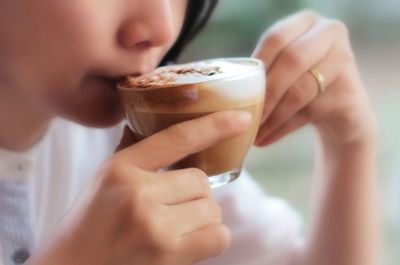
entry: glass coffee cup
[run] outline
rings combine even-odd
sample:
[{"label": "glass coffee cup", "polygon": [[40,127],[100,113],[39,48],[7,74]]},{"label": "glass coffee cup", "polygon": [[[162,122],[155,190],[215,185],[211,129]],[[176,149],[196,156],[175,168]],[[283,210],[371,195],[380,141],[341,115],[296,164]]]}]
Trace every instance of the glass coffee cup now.
[{"label": "glass coffee cup", "polygon": [[266,83],[264,66],[261,60],[250,58],[219,58],[185,64],[161,67],[151,73],[138,77],[129,77],[117,84],[126,119],[130,128],[138,139],[143,139],[172,125],[220,111],[229,110],[241,110],[249,112],[252,116],[251,124],[244,133],[232,139],[217,144],[202,151],[188,156],[175,164],[170,166],[169,169],[178,169],[194,167],[202,170],[208,175],[211,187],[221,186],[234,180],[240,175],[244,159],[255,138],[261,117],[264,103]]}]

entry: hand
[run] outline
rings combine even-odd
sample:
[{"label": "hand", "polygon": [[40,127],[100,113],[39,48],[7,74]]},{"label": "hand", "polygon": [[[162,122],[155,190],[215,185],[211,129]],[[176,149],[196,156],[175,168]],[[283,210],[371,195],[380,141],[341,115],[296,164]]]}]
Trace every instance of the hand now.
[{"label": "hand", "polygon": [[[221,213],[218,204],[213,200],[206,173],[194,168],[165,172],[157,171],[170,165],[191,153],[197,152],[217,143],[239,135],[248,127],[251,118],[248,113],[231,111],[214,114],[173,126],[127,148],[120,150],[103,163],[70,212],[56,229],[51,238],[27,264],[55,264],[118,265],[188,265],[221,253],[228,247],[230,239],[228,229],[221,224]],[[129,138],[127,130],[121,144],[126,145]]]},{"label": "hand", "polygon": [[[265,146],[274,142],[309,123],[313,123],[324,140],[336,145],[343,145],[374,134],[376,125],[375,119],[355,62],[346,27],[342,22],[324,18],[312,11],[303,11],[279,22],[264,34],[253,56],[265,61],[266,67],[268,84],[266,94],[266,100],[263,118],[256,140],[256,145]],[[314,69],[323,74],[326,80],[324,91],[320,92],[316,78],[308,71]]]}]

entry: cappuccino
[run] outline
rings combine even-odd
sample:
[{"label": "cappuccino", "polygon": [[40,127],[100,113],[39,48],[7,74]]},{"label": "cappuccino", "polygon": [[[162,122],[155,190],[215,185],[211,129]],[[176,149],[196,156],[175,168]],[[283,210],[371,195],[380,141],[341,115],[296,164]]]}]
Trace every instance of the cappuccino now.
[{"label": "cappuccino", "polygon": [[257,133],[263,107],[265,94],[265,72],[261,61],[248,58],[228,58],[224,59],[216,59],[186,64],[163,67],[158,68],[154,72],[138,77],[127,77],[118,84],[120,94],[129,126],[138,138],[142,139],[177,123],[196,118],[219,111],[230,110],[243,110],[249,112],[252,116],[252,122],[248,129],[241,135],[189,156],[170,167],[174,169],[193,167],[202,169],[208,175],[213,186],[224,184],[236,178],[240,173],[243,161]]}]

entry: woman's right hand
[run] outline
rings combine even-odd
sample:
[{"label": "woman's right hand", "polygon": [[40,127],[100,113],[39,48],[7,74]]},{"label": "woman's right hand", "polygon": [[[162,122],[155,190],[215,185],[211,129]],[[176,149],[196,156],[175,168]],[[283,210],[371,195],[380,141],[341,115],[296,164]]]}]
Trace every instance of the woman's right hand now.
[{"label": "woman's right hand", "polygon": [[240,134],[246,129],[250,121],[250,114],[243,112],[227,111],[213,114],[194,120],[175,125],[127,148],[117,152],[101,165],[72,208],[48,239],[27,263],[31,265],[62,264],[107,265],[188,265],[222,253],[227,247],[230,241],[229,232],[221,223],[221,212],[219,206],[213,199],[206,174],[197,168],[161,172],[157,170],[168,166],[188,155]]}]

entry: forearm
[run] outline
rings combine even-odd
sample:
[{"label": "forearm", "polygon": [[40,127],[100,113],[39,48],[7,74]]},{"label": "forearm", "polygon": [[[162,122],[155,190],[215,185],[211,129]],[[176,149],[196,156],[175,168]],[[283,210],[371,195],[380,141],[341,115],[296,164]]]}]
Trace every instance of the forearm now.
[{"label": "forearm", "polygon": [[311,228],[305,248],[303,252],[304,264],[311,265],[374,265],[378,264],[377,200],[376,183],[376,146],[375,133],[373,132],[360,139],[342,146],[332,144],[325,138],[320,136],[319,154],[317,159],[316,178],[313,195],[313,212]]},{"label": "forearm", "polygon": [[53,264],[62,265],[78,264],[93,265],[99,265],[104,263],[99,262],[98,255],[92,256],[90,258],[85,255],[81,253],[81,249],[85,247],[78,244],[76,244],[74,249],[58,243],[55,246],[53,243],[49,243],[42,246],[36,251],[26,263],[25,265],[55,265]]},{"label": "forearm", "polygon": [[[95,228],[97,223],[79,222],[80,218],[75,215],[67,215],[58,225],[40,244],[28,260],[25,265],[67,265],[76,264],[95,265],[112,264],[109,259],[110,253],[107,251],[111,248],[102,247],[105,240],[102,238],[101,234],[97,234],[91,229]],[[99,246],[92,242],[99,243],[101,247],[95,248]],[[104,233],[109,232],[104,229]]]}]

